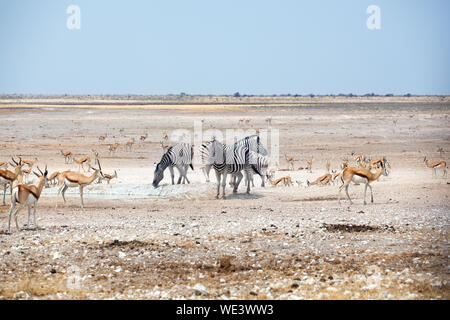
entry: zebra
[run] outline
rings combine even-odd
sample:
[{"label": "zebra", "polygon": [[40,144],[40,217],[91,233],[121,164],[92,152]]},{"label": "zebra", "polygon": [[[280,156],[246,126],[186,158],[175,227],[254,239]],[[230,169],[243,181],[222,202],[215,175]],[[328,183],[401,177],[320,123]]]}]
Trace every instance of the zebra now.
[{"label": "zebra", "polygon": [[254,135],[248,136],[234,143],[234,146],[238,147],[240,146],[244,146],[248,148],[249,152],[252,151],[265,156],[269,155],[267,150],[261,143],[259,135]]},{"label": "zebra", "polygon": [[[233,144],[237,147],[243,146],[248,148],[249,152],[255,152],[255,154],[260,154],[266,157],[268,153],[264,146],[261,144],[260,139],[258,135],[251,135],[253,136],[248,136],[238,141]],[[202,171],[205,177],[206,182],[210,182],[209,175],[211,166],[208,162],[209,149],[212,141],[209,141],[204,143],[199,147],[199,151],[201,156],[202,166]],[[249,169],[249,174],[253,175],[253,171]],[[253,180],[251,179],[251,180],[253,184]],[[263,180],[264,185],[264,177]]]},{"label": "zebra", "polygon": [[179,143],[175,145],[170,147],[169,147],[162,157],[160,162],[156,166],[154,174],[154,179],[152,184],[154,188],[157,188],[159,183],[163,179],[164,175],[164,171],[168,166],[171,174],[172,184],[174,184],[174,172],[173,167],[177,168],[180,174],[177,184],[184,183],[186,182],[191,183],[187,178],[187,172],[189,167],[194,170],[192,163],[193,153],[193,148],[190,144],[186,143]]},{"label": "zebra", "polygon": [[212,165],[208,163],[209,152],[209,148],[211,144],[211,141],[207,141],[207,142],[201,144],[199,148],[199,152],[201,156],[202,166],[202,168],[201,168],[206,180],[206,182],[210,182],[209,176],[210,170]]},{"label": "zebra", "polygon": [[[256,170],[259,174],[261,178],[261,187],[265,187],[265,180],[268,176],[267,170],[270,164],[270,160],[268,156],[264,156],[253,151],[249,151],[249,164],[253,164],[256,168]],[[243,170],[246,170],[252,187],[254,187],[254,183],[253,178],[255,171],[252,167],[248,167]],[[236,182],[236,178],[239,178],[239,173],[232,175],[232,180],[229,185],[233,186]]]},{"label": "zebra", "polygon": [[243,170],[245,171],[247,179],[247,193],[250,193],[250,180],[248,176],[248,173],[251,167],[256,173],[260,174],[255,165],[249,163],[249,147],[242,144],[225,145],[215,140],[210,142],[209,151],[209,155],[208,162],[215,170],[217,181],[217,193],[216,197],[218,200],[220,193],[220,186],[222,183],[222,199],[225,199],[225,189],[227,174],[236,175],[237,181],[234,185],[233,193],[236,193],[240,182],[243,176],[241,172]]}]

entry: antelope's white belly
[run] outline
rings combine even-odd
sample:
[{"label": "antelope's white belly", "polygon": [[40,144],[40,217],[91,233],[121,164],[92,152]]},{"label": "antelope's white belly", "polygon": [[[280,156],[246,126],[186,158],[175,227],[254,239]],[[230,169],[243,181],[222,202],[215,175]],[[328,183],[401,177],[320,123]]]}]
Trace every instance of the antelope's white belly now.
[{"label": "antelope's white belly", "polygon": [[78,187],[79,185],[80,184],[69,182],[71,181],[65,180],[65,185],[70,188]]},{"label": "antelope's white belly", "polygon": [[[19,202],[22,205],[26,205],[28,206],[34,204],[36,201],[36,199],[33,194],[30,193],[25,201],[21,203]],[[18,189],[15,189],[14,194],[14,198],[18,200],[19,198],[18,193]]]},{"label": "antelope's white belly", "polygon": [[363,184],[367,183],[368,179],[366,178],[361,177],[356,175],[354,175],[352,179],[352,183],[353,182],[356,184]]}]

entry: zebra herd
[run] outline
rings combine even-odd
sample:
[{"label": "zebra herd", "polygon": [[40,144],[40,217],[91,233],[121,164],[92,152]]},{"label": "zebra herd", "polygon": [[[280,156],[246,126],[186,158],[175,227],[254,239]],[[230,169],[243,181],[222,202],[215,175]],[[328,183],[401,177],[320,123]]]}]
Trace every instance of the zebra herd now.
[{"label": "zebra herd", "polygon": [[[247,193],[250,193],[250,185],[253,181],[253,173],[258,174],[262,180],[262,186],[264,186],[264,180],[267,175],[267,169],[269,165],[269,161],[267,149],[262,144],[258,135],[252,135],[244,138],[230,145],[223,144],[215,139],[205,142],[198,148],[201,156],[202,170],[208,183],[209,179],[209,173],[212,167],[216,173],[217,183],[217,193],[216,198],[220,197],[220,186],[222,186],[222,199],[225,199],[225,188],[228,175],[230,175],[232,180],[230,184],[233,186],[233,193],[236,193],[239,185],[243,177],[242,171],[244,171],[246,179]],[[164,176],[164,169],[169,168],[171,174],[172,184],[174,184],[174,167],[178,169],[180,176],[177,183],[181,183],[190,182],[187,178],[187,172],[189,167],[194,170],[192,163],[194,153],[193,146],[187,143],[179,143],[168,148],[155,168],[153,185],[156,189]]]}]

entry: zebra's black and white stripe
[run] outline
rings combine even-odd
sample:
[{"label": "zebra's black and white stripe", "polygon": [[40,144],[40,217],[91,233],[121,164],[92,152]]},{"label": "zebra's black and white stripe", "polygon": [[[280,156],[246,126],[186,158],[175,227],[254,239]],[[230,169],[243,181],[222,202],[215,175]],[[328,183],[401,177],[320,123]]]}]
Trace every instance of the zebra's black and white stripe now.
[{"label": "zebra's black and white stripe", "polygon": [[201,168],[206,180],[206,182],[210,182],[209,177],[210,170],[212,165],[208,163],[209,155],[209,148],[211,143],[212,142],[208,141],[206,142],[201,144],[199,148],[199,152],[201,157],[202,166]]},{"label": "zebra's black and white stripe", "polygon": [[244,138],[234,143],[236,147],[242,146],[247,147],[249,151],[266,156],[268,155],[268,152],[261,142],[259,135],[252,135]]},{"label": "zebra's black and white stripe", "polygon": [[[253,188],[254,184],[253,178],[255,171],[259,174],[261,178],[261,186],[265,188],[265,180],[267,176],[267,170],[269,166],[270,162],[270,158],[268,156],[264,156],[253,151],[249,151],[249,157],[248,159],[250,166],[246,166],[244,170],[246,170],[249,181],[246,181],[246,184],[250,182]],[[238,186],[236,179],[240,180],[239,178],[242,174],[233,174],[231,185],[234,186],[237,184],[236,189]]]},{"label": "zebra's black and white stripe", "polygon": [[[249,153],[250,152],[249,148],[253,149],[252,151],[257,154],[262,152],[267,154],[267,150],[263,146],[260,141],[259,136],[254,135],[240,140],[232,145],[225,145],[215,140],[211,141],[209,148],[209,155],[208,163],[212,165],[216,173],[217,183],[217,193],[216,198],[219,198],[220,192],[220,186],[222,183],[222,198],[225,198],[225,188],[227,175],[230,174],[237,177],[237,180],[234,185],[233,192],[237,192],[237,188],[242,178],[241,170],[245,170],[247,181],[247,193],[250,193],[250,180],[247,174],[252,170],[261,175],[255,165],[250,162]],[[258,161],[254,158],[255,163]]]},{"label": "zebra's black and white stripe", "polygon": [[170,147],[163,155],[160,162],[156,166],[154,174],[153,186],[156,188],[164,176],[164,170],[168,167],[171,174],[172,184],[174,184],[174,172],[173,168],[176,167],[180,174],[177,184],[184,183],[186,182],[191,183],[187,178],[187,172],[189,167],[194,170],[192,163],[193,153],[193,149],[191,145],[187,143],[179,143],[175,145]]}]

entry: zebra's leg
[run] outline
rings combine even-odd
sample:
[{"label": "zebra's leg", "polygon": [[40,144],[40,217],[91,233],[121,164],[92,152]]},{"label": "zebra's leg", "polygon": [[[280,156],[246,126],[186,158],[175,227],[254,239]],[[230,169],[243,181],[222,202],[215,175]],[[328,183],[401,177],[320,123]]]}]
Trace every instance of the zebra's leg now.
[{"label": "zebra's leg", "polygon": [[169,165],[169,170],[171,175],[172,185],[176,184],[174,182],[174,171],[173,167]]},{"label": "zebra's leg", "polygon": [[205,167],[206,177],[206,181],[209,182],[210,182],[209,176],[211,168],[211,165],[206,165]]},{"label": "zebra's leg", "polygon": [[222,185],[222,199],[225,199],[225,190],[227,177],[227,173],[226,170],[223,174]]},{"label": "zebra's leg", "polygon": [[[178,166],[176,167],[179,173],[179,177],[177,181],[177,184],[180,184],[182,181],[184,172],[183,171],[183,166]],[[183,182],[184,184],[184,181]]]},{"label": "zebra's leg", "polygon": [[[235,179],[233,189],[233,193],[237,193],[238,187],[243,177],[242,173],[240,172],[238,172],[235,176],[234,174]],[[236,179],[237,177],[237,181]]]},{"label": "zebra's leg", "polygon": [[217,190],[216,199],[218,199],[219,198],[220,190],[221,175],[216,169],[215,173],[216,171],[217,185]]},{"label": "zebra's leg", "polygon": [[187,174],[189,167],[189,165],[185,165],[184,170],[184,178],[187,183],[190,184],[190,182],[188,178],[187,179]]},{"label": "zebra's leg", "polygon": [[247,183],[247,191],[246,191],[248,195],[250,192],[250,186],[251,182],[250,178],[251,180],[250,174],[246,169],[245,172]]}]

